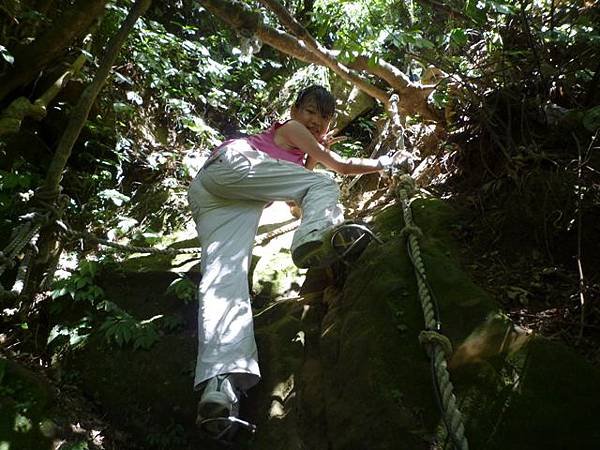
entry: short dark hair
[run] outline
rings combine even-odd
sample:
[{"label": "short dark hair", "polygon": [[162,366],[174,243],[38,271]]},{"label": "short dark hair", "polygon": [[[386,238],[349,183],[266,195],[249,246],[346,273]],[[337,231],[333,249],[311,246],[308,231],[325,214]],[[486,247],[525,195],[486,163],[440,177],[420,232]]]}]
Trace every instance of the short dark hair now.
[{"label": "short dark hair", "polygon": [[318,110],[321,115],[328,118],[333,117],[335,110],[335,99],[331,92],[322,86],[318,85],[311,85],[300,92],[294,104],[295,108],[300,108],[307,102],[311,100],[315,101]]}]

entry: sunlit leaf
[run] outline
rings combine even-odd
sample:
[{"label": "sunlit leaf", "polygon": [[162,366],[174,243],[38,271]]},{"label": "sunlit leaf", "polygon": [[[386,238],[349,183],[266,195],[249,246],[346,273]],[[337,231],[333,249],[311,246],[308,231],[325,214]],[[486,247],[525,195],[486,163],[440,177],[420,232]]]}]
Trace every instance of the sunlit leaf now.
[{"label": "sunlit leaf", "polygon": [[98,196],[103,199],[109,200],[117,206],[121,206],[130,200],[130,198],[114,189],[106,189],[98,193]]},{"label": "sunlit leaf", "polygon": [[128,91],[126,95],[127,99],[133,103],[138,105],[142,105],[143,104],[143,100],[141,96],[137,92],[133,91]]},{"label": "sunlit leaf", "polygon": [[12,64],[14,63],[14,58],[8,51],[4,46],[0,45],[0,55],[7,63]]}]

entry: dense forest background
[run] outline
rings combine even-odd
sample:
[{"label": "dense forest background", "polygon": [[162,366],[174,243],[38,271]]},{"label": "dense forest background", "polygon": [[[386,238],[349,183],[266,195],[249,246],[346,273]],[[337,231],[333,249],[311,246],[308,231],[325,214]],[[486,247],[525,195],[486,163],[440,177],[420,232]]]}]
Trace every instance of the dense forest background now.
[{"label": "dense forest background", "polygon": [[[337,128],[350,139],[334,146],[334,152],[363,156],[404,146],[416,162],[413,177],[426,192],[450,202],[462,217],[452,232],[461,243],[463,261],[475,279],[495,296],[510,317],[521,326],[564,342],[598,367],[600,268],[600,161],[598,134],[600,127],[600,11],[595,1],[533,0],[415,0],[335,1],[331,0],[247,1],[180,0],[171,2],[111,0],[0,0],[0,246],[4,249],[0,259],[0,356],[53,378],[63,356],[90,335],[98,336],[107,346],[147,348],[160,338],[161,329],[151,320],[138,320],[106,298],[93,279],[103,270],[120,265],[124,255],[101,244],[93,236],[123,245],[166,247],[189,222],[185,189],[207,152],[226,137],[262,130],[284,114],[299,89],[315,82],[329,87],[339,98]],[[87,320],[67,329],[49,325],[48,317],[64,308],[63,298],[92,310]],[[403,140],[393,136],[389,123],[390,96],[397,93]],[[184,279],[169,288],[185,300],[193,296],[193,284]]]}]

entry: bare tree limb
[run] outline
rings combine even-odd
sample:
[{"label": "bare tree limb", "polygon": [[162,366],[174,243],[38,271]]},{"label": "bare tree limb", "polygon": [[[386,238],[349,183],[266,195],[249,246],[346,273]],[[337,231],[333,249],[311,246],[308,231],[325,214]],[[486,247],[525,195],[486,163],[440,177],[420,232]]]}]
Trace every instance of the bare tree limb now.
[{"label": "bare tree limb", "polygon": [[350,82],[363,91],[380,101],[387,106],[389,95],[384,91],[374,86],[364,78],[354,73],[347,67],[340,63],[323,47],[312,36],[288,11],[278,0],[258,0],[273,12],[274,12],[284,26],[289,30],[300,40],[299,44],[306,47],[318,58],[322,65],[326,66],[332,70],[341,77]]},{"label": "bare tree limb", "polygon": [[423,85],[419,83],[412,82],[404,73],[395,66],[379,58],[375,63],[371,63],[368,57],[361,55],[347,65],[352,69],[364,71],[377,76],[384,80],[400,95],[399,108],[404,115],[416,112],[424,118],[431,120],[438,120],[439,118],[429,109],[425,100],[430,93],[435,89],[435,85]]},{"label": "bare tree limb", "polygon": [[[261,15],[253,11],[247,5],[235,0],[199,0],[202,5],[241,35],[246,36],[254,35],[264,43],[282,52],[307,63],[324,65],[323,61],[302,41],[290,34],[276,29],[265,24]],[[348,64],[348,69],[361,70],[379,77],[388,83],[400,96],[399,108],[404,115],[418,113],[425,119],[440,120],[427,106],[427,96],[434,88],[430,86],[423,86],[417,83],[413,83],[396,67],[380,59],[374,64],[368,64],[368,58],[360,57],[352,63]],[[321,46],[320,51],[332,59],[337,58],[338,52],[326,49]],[[387,105],[387,93],[385,100],[375,97]]]}]

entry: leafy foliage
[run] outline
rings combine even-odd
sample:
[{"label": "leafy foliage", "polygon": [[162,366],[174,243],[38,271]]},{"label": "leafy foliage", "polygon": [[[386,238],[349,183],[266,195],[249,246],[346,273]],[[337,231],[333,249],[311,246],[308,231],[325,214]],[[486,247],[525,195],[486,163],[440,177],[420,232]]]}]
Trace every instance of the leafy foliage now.
[{"label": "leafy foliage", "polygon": [[187,278],[182,277],[174,280],[169,286],[167,290],[167,294],[172,294],[186,303],[186,304],[194,300],[196,292],[196,285],[192,281]]},{"label": "leafy foliage", "polygon": [[97,262],[85,260],[79,264],[77,272],[66,278],[57,280],[51,293],[51,297],[55,299],[68,294],[73,300],[87,302],[94,305],[104,296],[103,290],[95,284],[94,279],[98,271],[98,267]]},{"label": "leafy foliage", "polygon": [[172,446],[181,446],[186,444],[187,440],[185,437],[185,432],[184,427],[180,424],[172,423],[163,431],[151,431],[146,438],[147,443],[153,447],[159,449],[169,449],[174,447]]},{"label": "leafy foliage", "polygon": [[134,318],[129,314],[124,312],[118,312],[104,321],[100,328],[108,342],[112,342],[119,346],[130,344],[136,349],[148,349],[160,339],[157,326],[153,323],[163,315],[155,316],[149,319],[141,321]]},{"label": "leafy foliage", "polygon": [[[151,318],[143,320],[136,319],[113,302],[105,298],[104,292],[96,283],[95,278],[99,271],[99,264],[93,261],[84,260],[78,265],[78,270],[66,278],[57,281],[51,294],[55,299],[68,295],[76,302],[84,303],[87,307],[88,313],[79,320],[68,325],[58,324],[54,326],[50,333],[48,340],[49,344],[62,336],[69,347],[79,347],[85,345],[88,337],[97,330],[107,344],[114,344],[120,347],[131,345],[134,349],[148,349],[160,339],[160,333],[157,321],[164,319],[164,326],[168,331],[177,328],[180,324],[179,319],[172,317],[165,318],[161,315],[157,315]],[[59,308],[66,309],[64,305],[55,302],[54,313],[58,314]]]}]

